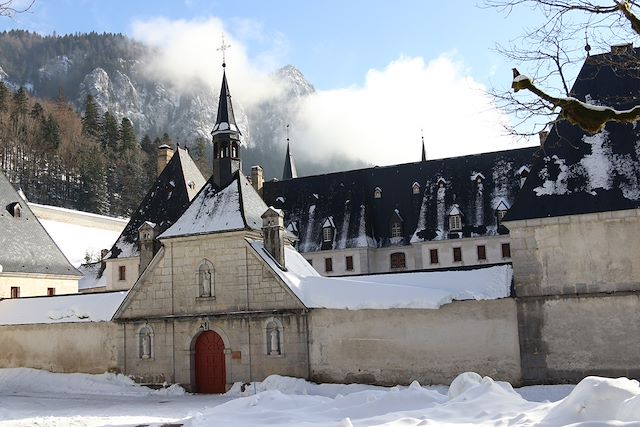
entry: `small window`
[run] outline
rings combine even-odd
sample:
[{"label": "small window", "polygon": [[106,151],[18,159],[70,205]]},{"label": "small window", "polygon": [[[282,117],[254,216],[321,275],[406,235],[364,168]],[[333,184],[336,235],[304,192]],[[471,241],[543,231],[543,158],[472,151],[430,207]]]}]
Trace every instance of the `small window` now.
[{"label": "small window", "polygon": [[22,209],[19,203],[18,202],[14,202],[9,204],[6,208],[7,210],[13,217],[18,219],[21,218],[21,209]]},{"label": "small window", "polygon": [[140,359],[149,359],[153,357],[153,331],[149,325],[145,325],[139,330],[138,335],[138,341],[139,353],[138,355]]},{"label": "small window", "polygon": [[20,296],[20,287],[11,287],[11,298],[19,298]]},{"label": "small window", "polygon": [[451,215],[449,218],[449,230],[452,231],[458,231],[462,229],[462,226],[461,215]]},{"label": "small window", "polygon": [[502,256],[504,258],[511,258],[510,244],[508,243],[503,243],[501,244]]},{"label": "small window", "polygon": [[498,225],[500,225],[501,224],[503,219],[506,215],[507,214],[507,210],[498,210],[496,216],[497,214]]},{"label": "small window", "polygon": [[524,184],[529,174],[529,173],[528,169],[525,168],[524,167],[520,173],[520,186],[521,188]]},{"label": "small window", "polygon": [[486,260],[486,246],[484,245],[478,245],[477,248],[477,256],[479,261]]},{"label": "small window", "polygon": [[374,198],[376,199],[380,199],[382,196],[382,190],[378,187],[377,186],[374,190]]},{"label": "small window", "polygon": [[210,297],[214,296],[214,272],[213,264],[207,260],[203,260],[200,265],[198,269],[198,275],[199,297]]},{"label": "small window", "polygon": [[399,222],[393,222],[391,225],[391,238],[395,238],[402,237],[402,224]]},{"label": "small window", "polygon": [[346,270],[349,271],[353,271],[353,256],[346,256],[345,260],[346,264]]},{"label": "small window", "polygon": [[326,242],[332,242],[333,240],[333,228],[331,227],[324,227],[323,230],[323,241]]},{"label": "small window", "polygon": [[438,249],[430,249],[429,253],[430,255],[430,264],[439,264]]},{"label": "small window", "polygon": [[122,281],[126,280],[126,266],[119,266],[118,269],[118,280]]},{"label": "small window", "polygon": [[412,186],[412,194],[417,195],[421,194],[420,193],[420,185],[416,182],[414,182]]},{"label": "small window", "polygon": [[461,248],[459,247],[454,247],[453,250],[453,261],[456,262],[461,262],[462,260],[462,255]]},{"label": "small window", "polygon": [[401,269],[406,268],[406,261],[405,254],[403,253],[392,253],[390,257],[391,268],[394,269]]},{"label": "small window", "polygon": [[47,289],[47,295],[50,296],[54,296],[55,294],[55,288],[50,287],[48,288]]},{"label": "small window", "polygon": [[332,258],[325,258],[325,271],[327,272],[331,272],[333,271],[332,264]]}]

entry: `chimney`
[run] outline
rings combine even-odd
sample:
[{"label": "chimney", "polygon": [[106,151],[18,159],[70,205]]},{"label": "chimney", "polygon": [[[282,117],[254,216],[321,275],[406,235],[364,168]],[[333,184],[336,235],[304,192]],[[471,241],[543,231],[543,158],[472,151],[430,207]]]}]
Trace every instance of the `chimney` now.
[{"label": "chimney", "polygon": [[539,140],[541,148],[544,148],[544,145],[549,134],[549,131],[547,130],[543,130],[538,133],[539,137]]},{"label": "chimney", "polygon": [[253,187],[260,196],[262,196],[262,190],[264,181],[263,174],[263,170],[261,166],[256,165],[251,167],[251,182]]},{"label": "chimney", "polygon": [[167,144],[163,144],[158,147],[157,164],[157,176],[159,176],[164,168],[168,164],[174,153],[171,147]]},{"label": "chimney", "polygon": [[266,250],[275,260],[283,270],[285,266],[284,238],[285,234],[284,223],[284,215],[282,210],[270,207],[262,214],[263,224],[262,228],[263,234],[263,243]]},{"label": "chimney", "polygon": [[139,271],[141,274],[148,265],[155,254],[159,245],[155,238],[157,234],[155,224],[146,220],[138,229],[139,237],[139,246],[140,258]]}]

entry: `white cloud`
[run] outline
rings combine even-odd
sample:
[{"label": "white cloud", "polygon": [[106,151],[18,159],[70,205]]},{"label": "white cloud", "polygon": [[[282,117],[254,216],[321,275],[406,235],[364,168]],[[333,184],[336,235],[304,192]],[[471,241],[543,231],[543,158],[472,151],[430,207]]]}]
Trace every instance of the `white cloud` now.
[{"label": "white cloud", "polygon": [[[158,54],[149,62],[148,71],[151,75],[173,84],[182,89],[188,90],[196,82],[203,82],[218,91],[222,74],[222,54],[218,50],[221,44],[221,34],[225,34],[225,43],[231,46],[226,52],[227,71],[234,98],[241,99],[246,106],[275,96],[280,89],[268,75],[272,68],[266,69],[265,66],[272,67],[279,55],[278,48],[285,45],[278,37],[262,52],[254,58],[249,58],[246,46],[225,28],[224,24],[219,18],[211,17],[203,20],[169,20],[165,18],[157,18],[145,21],[134,21],[132,25],[133,37],[158,48]],[[256,23],[253,32],[250,31],[251,21],[244,21],[243,34],[250,34],[254,39],[263,30]]]},{"label": "white cloud", "polygon": [[418,161],[421,153],[420,131],[423,127],[428,158],[437,158],[517,147],[511,137],[505,136],[503,125],[508,119],[495,108],[481,85],[468,76],[461,63],[454,60],[452,55],[445,54],[426,64],[422,58],[402,58],[389,64],[384,70],[368,70],[364,86],[319,92],[303,104],[294,133],[296,140],[300,142],[297,153],[311,151],[313,155],[327,158],[338,152],[379,165]]}]

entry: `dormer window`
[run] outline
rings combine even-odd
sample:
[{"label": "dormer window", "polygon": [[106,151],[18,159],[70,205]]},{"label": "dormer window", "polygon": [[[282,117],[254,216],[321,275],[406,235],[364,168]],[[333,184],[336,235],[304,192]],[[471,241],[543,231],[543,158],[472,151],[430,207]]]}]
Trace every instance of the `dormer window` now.
[{"label": "dormer window", "polygon": [[449,220],[449,230],[452,231],[460,231],[462,228],[462,224],[461,215],[450,215]]},{"label": "dormer window", "polygon": [[333,228],[329,226],[330,227],[323,227],[323,241],[325,242],[329,242],[333,241]]},{"label": "dormer window", "polygon": [[374,198],[376,199],[380,199],[382,196],[382,190],[378,187],[377,186],[374,190]]},{"label": "dormer window", "polygon": [[15,218],[20,218],[22,217],[22,213],[21,211],[22,209],[19,203],[20,202],[13,202],[6,207],[7,211]]},{"label": "dormer window", "polygon": [[503,219],[506,215],[508,211],[509,207],[508,206],[504,200],[500,200],[500,201],[497,207],[496,206],[496,211],[497,225],[501,224]]},{"label": "dormer window", "polygon": [[462,214],[457,204],[453,206],[449,212],[449,231],[462,231]]},{"label": "dormer window", "polygon": [[403,237],[402,236],[402,224],[399,222],[393,222],[391,225],[391,238]]},{"label": "dormer window", "polygon": [[446,182],[443,178],[439,178],[437,182],[437,186],[439,189],[443,188],[441,189],[445,188]]},{"label": "dormer window", "polygon": [[483,182],[485,178],[483,174],[481,173],[475,173],[471,175],[471,180],[475,182],[477,186],[477,187],[482,188]]},{"label": "dormer window", "polygon": [[522,188],[530,172],[529,168],[528,168],[525,166],[524,166],[519,169],[517,174],[518,174],[520,181],[520,187]]},{"label": "dormer window", "polygon": [[416,195],[420,194],[420,185],[416,182],[414,182],[412,186],[412,194]]},{"label": "dormer window", "polygon": [[390,238],[401,238],[403,235],[403,219],[397,209],[395,209],[392,215],[390,222]]}]

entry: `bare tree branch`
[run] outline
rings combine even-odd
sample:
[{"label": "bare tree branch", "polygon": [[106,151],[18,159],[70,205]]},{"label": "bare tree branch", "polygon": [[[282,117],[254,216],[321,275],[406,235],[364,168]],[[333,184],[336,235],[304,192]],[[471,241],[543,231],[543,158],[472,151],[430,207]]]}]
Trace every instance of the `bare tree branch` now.
[{"label": "bare tree branch", "polygon": [[36,0],[31,0],[27,2],[25,6],[16,6],[16,0],[0,0],[0,16],[9,17],[13,17],[17,14],[22,13],[29,11],[34,4]]}]

